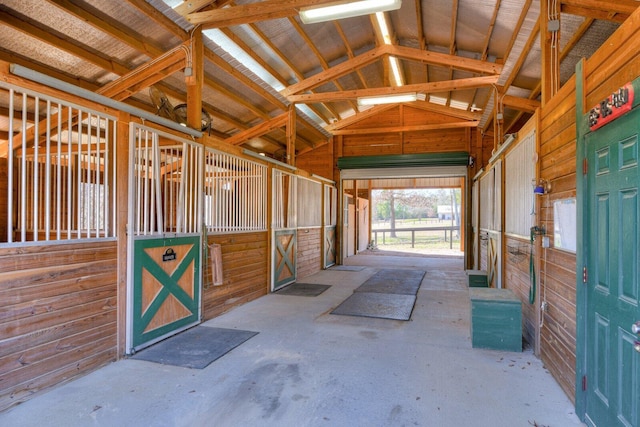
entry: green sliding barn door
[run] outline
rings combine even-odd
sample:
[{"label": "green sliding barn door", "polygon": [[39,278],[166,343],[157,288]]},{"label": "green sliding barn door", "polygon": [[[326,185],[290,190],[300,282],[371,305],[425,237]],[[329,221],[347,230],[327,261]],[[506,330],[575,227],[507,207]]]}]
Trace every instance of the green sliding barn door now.
[{"label": "green sliding barn door", "polygon": [[583,384],[586,389],[586,419],[588,424],[602,427],[625,426],[640,426],[640,353],[636,343],[640,336],[632,331],[632,325],[640,319],[640,302],[638,278],[640,267],[640,254],[638,250],[640,213],[638,157],[639,153],[638,136],[640,129],[640,110],[637,109],[585,137],[587,164],[585,235],[585,261],[587,268],[586,299],[586,377]]}]

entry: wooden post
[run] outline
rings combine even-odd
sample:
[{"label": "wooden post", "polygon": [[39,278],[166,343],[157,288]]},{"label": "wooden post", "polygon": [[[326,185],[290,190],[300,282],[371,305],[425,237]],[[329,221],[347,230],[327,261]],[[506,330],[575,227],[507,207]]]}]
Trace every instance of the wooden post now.
[{"label": "wooden post", "polygon": [[287,125],[286,126],[286,133],[287,145],[286,149],[287,153],[287,163],[292,166],[295,166],[295,154],[296,126],[296,113],[295,104],[292,103],[289,108]]},{"label": "wooden post", "polygon": [[198,130],[202,129],[202,92],[204,77],[204,49],[202,39],[202,31],[201,27],[197,27],[192,31],[190,47],[190,57],[187,58],[187,67],[185,71],[191,68],[191,75],[187,75],[186,81],[187,87],[187,122],[188,126]]},{"label": "wooden post", "polygon": [[116,202],[116,224],[117,252],[117,359],[126,353],[126,339],[127,299],[127,266],[128,244],[127,227],[129,211],[132,207],[128,206],[129,194],[129,127],[130,117],[128,113],[120,112],[117,124],[117,148],[116,169],[117,173],[116,190],[117,197]]}]

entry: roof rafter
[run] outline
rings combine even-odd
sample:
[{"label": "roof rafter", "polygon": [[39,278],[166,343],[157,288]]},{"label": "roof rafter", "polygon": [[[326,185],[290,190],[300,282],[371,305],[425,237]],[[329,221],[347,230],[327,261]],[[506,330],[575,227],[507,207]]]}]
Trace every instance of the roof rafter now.
[{"label": "roof rafter", "polygon": [[454,129],[478,127],[479,121],[468,121],[445,123],[418,125],[407,125],[384,127],[370,127],[363,129],[346,129],[338,130],[331,132],[335,135],[348,135],[371,134],[393,133],[402,132],[412,132],[445,129]]},{"label": "roof rafter", "polygon": [[[318,59],[322,68],[325,70],[331,68],[318,49],[297,21],[293,18],[289,18],[289,20],[292,25],[300,35],[308,46],[314,53]],[[336,117],[340,117],[336,110],[328,106],[324,106]],[[331,80],[338,90],[343,90],[343,88],[337,80]],[[357,110],[356,106],[352,104],[353,109]]]},{"label": "roof rafter", "polygon": [[[634,0],[561,0],[561,6],[576,7],[574,8],[585,10],[590,10],[597,14],[602,12],[626,15],[630,15],[638,8],[638,2]],[[592,15],[590,16],[598,18]]]},{"label": "roof rafter", "polygon": [[249,139],[259,137],[273,130],[287,125],[289,118],[289,112],[286,112],[278,116],[253,127],[229,137],[224,141],[234,145],[238,145],[249,140]]},{"label": "roof rafter", "polygon": [[301,103],[312,103],[354,99],[365,96],[378,96],[396,94],[408,92],[430,93],[465,89],[488,86],[495,84],[500,76],[486,76],[427,83],[415,84],[398,87],[392,87],[374,88],[310,94],[291,95],[287,98],[292,102]]},{"label": "roof rafter", "polygon": [[454,68],[465,70],[478,73],[499,75],[502,70],[503,66],[500,64],[468,58],[428,51],[423,51],[418,49],[394,45],[386,45],[379,48],[383,53],[400,57],[405,59],[428,63],[436,65],[452,66]]},{"label": "roof rafter", "polygon": [[187,20],[194,25],[202,25],[204,29],[225,27],[239,25],[280,18],[284,18],[298,14],[298,8],[308,6],[320,5],[333,2],[331,0],[265,0],[259,2],[201,12],[191,13],[186,16]]},{"label": "roof rafter", "polygon": [[406,59],[442,65],[450,65],[455,67],[480,73],[484,73],[498,75],[502,69],[502,65],[466,58],[411,48],[393,45],[384,45],[366,52],[297,83],[290,86],[280,92],[286,97],[316,87],[334,79],[352,72],[355,70],[370,64],[385,55],[392,55]]}]

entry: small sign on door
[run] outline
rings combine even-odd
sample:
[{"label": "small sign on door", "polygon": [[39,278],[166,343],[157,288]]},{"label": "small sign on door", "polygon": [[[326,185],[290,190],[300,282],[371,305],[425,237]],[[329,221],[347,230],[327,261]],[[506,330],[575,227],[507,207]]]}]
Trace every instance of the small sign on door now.
[{"label": "small sign on door", "polygon": [[172,248],[168,248],[164,253],[162,258],[163,262],[171,261],[176,260],[177,257],[175,252]]}]

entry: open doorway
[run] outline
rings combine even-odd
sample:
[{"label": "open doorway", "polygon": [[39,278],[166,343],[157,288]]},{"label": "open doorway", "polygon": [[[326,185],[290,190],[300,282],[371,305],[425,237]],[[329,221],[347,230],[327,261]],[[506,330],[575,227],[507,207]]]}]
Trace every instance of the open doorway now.
[{"label": "open doorway", "polygon": [[441,188],[437,189],[378,189],[372,191],[371,204],[372,217],[371,228],[370,250],[376,250],[430,254],[461,255],[462,195],[461,188]]},{"label": "open doorway", "polygon": [[464,256],[466,193],[466,176],[437,177],[424,176],[407,178],[400,177],[356,179],[342,179],[343,203],[342,217],[343,259],[359,253],[399,253],[415,255],[433,255]]}]

